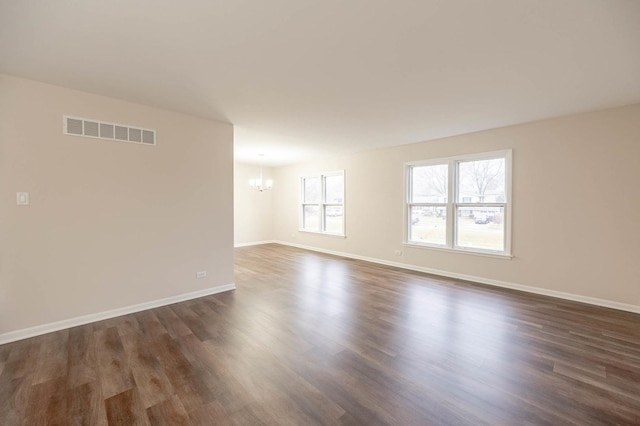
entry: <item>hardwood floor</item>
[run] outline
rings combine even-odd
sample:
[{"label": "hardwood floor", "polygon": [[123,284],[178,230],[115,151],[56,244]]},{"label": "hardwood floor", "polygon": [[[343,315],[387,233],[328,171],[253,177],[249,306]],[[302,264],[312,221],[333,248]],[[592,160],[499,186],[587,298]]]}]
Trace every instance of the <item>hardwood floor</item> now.
[{"label": "hardwood floor", "polygon": [[236,290],[104,321],[0,346],[0,424],[147,425],[228,425],[289,424],[500,425],[583,425],[640,424],[640,315],[432,276],[275,245],[236,248]]}]

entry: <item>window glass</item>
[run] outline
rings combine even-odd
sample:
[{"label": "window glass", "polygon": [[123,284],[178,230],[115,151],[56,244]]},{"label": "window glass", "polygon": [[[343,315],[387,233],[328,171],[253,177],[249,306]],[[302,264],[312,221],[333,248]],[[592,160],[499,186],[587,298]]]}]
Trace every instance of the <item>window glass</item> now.
[{"label": "window glass", "polygon": [[422,206],[411,206],[410,240],[432,244],[446,245],[446,207]]},{"label": "window glass", "polygon": [[475,161],[461,161],[458,165],[458,198],[459,202],[484,203],[503,203],[506,201],[505,196],[506,183],[505,178],[505,158],[492,159]]},{"label": "window glass", "polygon": [[457,231],[456,235],[457,237],[456,245],[460,247],[475,249],[482,249],[496,251],[504,251],[504,235],[505,231],[504,216],[504,207],[480,207],[470,210],[461,208],[458,212]]},{"label": "window glass", "polygon": [[325,226],[324,231],[334,234],[341,234],[343,225],[343,206],[325,206]]},{"label": "window glass", "polygon": [[318,231],[320,230],[319,223],[320,225],[320,208],[316,205],[305,205],[303,209],[303,230]]},{"label": "window glass", "polygon": [[320,203],[320,177],[314,177],[312,178],[307,178],[303,179],[304,185],[304,192],[303,190],[304,198],[304,203]]},{"label": "window glass", "polygon": [[330,204],[340,204],[344,200],[342,200],[344,192],[344,179],[342,175],[326,176],[325,179],[325,203]]},{"label": "window glass", "polygon": [[445,164],[441,165],[434,165],[414,167],[411,168],[411,177],[412,181],[411,190],[411,201],[415,203],[446,203],[448,191],[448,166]]}]

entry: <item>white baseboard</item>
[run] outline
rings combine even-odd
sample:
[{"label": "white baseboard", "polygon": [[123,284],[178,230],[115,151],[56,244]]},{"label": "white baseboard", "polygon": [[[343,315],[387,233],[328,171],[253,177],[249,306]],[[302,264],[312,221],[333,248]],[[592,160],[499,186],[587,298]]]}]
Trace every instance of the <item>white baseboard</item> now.
[{"label": "white baseboard", "polygon": [[580,295],[513,283],[475,276],[429,268],[403,263],[390,261],[347,253],[330,250],[288,242],[276,240],[275,243],[299,248],[333,255],[353,259],[425,273],[468,281],[521,291],[589,304],[604,307],[635,313],[640,313],[640,306]]},{"label": "white baseboard", "polygon": [[107,319],[180,302],[210,295],[232,290],[236,288],[235,284],[231,283],[202,290],[196,291],[125,307],[93,314],[77,317],[42,325],[0,334],[0,345],[7,343],[65,329]]},{"label": "white baseboard", "polygon": [[234,244],[234,248],[252,246],[266,244],[276,243],[276,241],[274,240],[266,240],[262,241],[250,242]]}]

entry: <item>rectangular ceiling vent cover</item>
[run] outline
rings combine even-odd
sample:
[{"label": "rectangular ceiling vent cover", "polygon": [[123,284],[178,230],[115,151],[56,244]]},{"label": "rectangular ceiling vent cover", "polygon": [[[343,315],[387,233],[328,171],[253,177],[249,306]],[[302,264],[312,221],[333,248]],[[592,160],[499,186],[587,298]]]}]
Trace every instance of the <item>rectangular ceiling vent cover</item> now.
[{"label": "rectangular ceiling vent cover", "polygon": [[64,134],[126,142],[149,145],[156,145],[156,130],[146,129],[126,125],[103,122],[96,120],[65,116],[63,118],[63,132]]}]

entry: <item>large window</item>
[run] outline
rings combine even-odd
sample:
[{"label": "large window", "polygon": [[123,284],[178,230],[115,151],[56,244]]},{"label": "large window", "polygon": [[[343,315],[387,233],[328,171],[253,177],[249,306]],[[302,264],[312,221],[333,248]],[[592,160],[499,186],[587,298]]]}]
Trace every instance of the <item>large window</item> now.
[{"label": "large window", "polygon": [[300,181],[301,193],[301,203],[300,230],[304,231],[321,233],[339,236],[345,236],[344,225],[344,171],[325,173],[315,175],[302,177]]},{"label": "large window", "polygon": [[511,151],[502,151],[411,163],[407,165],[407,205],[406,209],[407,225],[406,243],[410,244],[456,250],[505,255],[510,255],[510,195]]}]

